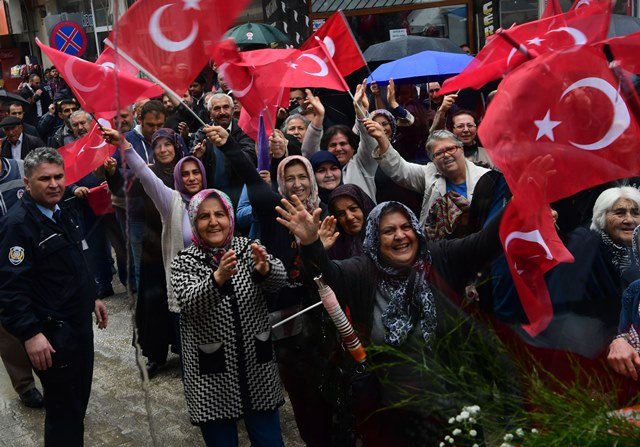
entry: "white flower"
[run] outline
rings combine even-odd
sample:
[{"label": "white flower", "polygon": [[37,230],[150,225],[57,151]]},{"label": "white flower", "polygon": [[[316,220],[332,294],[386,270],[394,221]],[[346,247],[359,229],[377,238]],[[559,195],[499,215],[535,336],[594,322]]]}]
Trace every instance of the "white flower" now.
[{"label": "white flower", "polygon": [[468,410],[470,413],[475,415],[476,414],[480,411],[480,407],[478,405],[474,405],[470,407],[468,407]]},{"label": "white flower", "polygon": [[452,440],[451,436],[448,435],[444,437],[445,441],[449,441],[451,438]]},{"label": "white flower", "polygon": [[532,428],[534,429],[531,429],[531,433],[533,434],[537,434],[539,433],[537,429],[536,428]]},{"label": "white flower", "polygon": [[454,438],[450,438],[449,441],[449,443],[453,444],[454,442]]},{"label": "white flower", "polygon": [[470,417],[468,421],[469,423],[474,424],[476,423],[476,419],[472,417]]},{"label": "white flower", "polygon": [[470,415],[468,411],[464,411],[464,410],[460,413],[460,417],[464,420],[468,419]]},{"label": "white flower", "polygon": [[453,430],[452,434],[455,436],[460,435],[462,433],[461,429],[457,428]]},{"label": "white flower", "polygon": [[444,442],[440,442],[439,445],[439,447],[445,447],[445,443]]},{"label": "white flower", "polygon": [[513,435],[509,433],[508,433],[504,436],[503,440],[508,442],[513,440]]},{"label": "white flower", "polygon": [[452,424],[456,422],[456,421],[455,417],[451,417],[448,421],[449,424]]},{"label": "white flower", "polygon": [[503,443],[499,446],[502,447],[514,447],[511,444],[507,443]]},{"label": "white flower", "polygon": [[517,436],[522,437],[524,436],[524,430],[521,428],[517,428],[515,432]]},{"label": "white flower", "polygon": [[474,443],[472,446],[473,447],[479,447],[479,445]]},{"label": "white flower", "polygon": [[457,415],[455,418],[456,421],[458,422],[462,422],[464,420],[461,415]]},{"label": "white flower", "polygon": [[471,437],[475,437],[477,435],[477,431],[473,429],[472,428],[469,432],[469,434]]}]

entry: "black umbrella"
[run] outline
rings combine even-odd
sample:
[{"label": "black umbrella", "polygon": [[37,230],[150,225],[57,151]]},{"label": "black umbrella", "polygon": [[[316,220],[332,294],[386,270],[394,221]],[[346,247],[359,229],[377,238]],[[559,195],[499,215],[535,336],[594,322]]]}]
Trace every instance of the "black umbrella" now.
[{"label": "black umbrella", "polygon": [[422,52],[427,50],[454,53],[464,53],[458,45],[448,38],[441,38],[417,36],[407,36],[372,45],[364,52],[364,57],[367,62],[380,62],[391,61]]},{"label": "black umbrella", "polygon": [[9,92],[3,89],[0,89],[0,102],[5,103],[13,102],[17,101],[22,102],[26,104],[29,104],[27,100],[20,96],[20,95]]},{"label": "black umbrella", "polygon": [[617,37],[624,36],[640,31],[640,19],[636,17],[624,15],[616,14],[612,14],[610,24],[608,36],[609,38],[613,37]]}]

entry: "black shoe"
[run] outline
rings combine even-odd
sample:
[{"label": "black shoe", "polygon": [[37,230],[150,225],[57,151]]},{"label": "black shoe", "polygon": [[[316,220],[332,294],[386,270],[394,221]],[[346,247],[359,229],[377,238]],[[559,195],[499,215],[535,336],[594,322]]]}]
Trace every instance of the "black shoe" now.
[{"label": "black shoe", "polygon": [[19,395],[20,399],[25,406],[32,408],[40,408],[44,406],[44,399],[42,395],[38,389],[35,387]]},{"label": "black shoe", "polygon": [[149,378],[153,377],[158,372],[159,368],[163,366],[166,362],[158,362],[150,360],[149,362],[148,360],[146,367],[147,367],[147,371]]}]

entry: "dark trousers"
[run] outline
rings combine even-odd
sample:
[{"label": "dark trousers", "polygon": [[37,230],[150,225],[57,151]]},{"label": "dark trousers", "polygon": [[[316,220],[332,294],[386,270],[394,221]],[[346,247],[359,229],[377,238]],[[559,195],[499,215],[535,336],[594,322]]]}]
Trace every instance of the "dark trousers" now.
[{"label": "dark trousers", "polygon": [[[60,368],[50,368],[44,371],[36,371],[42,383],[44,393],[46,414],[45,419],[45,447],[80,447],[84,445],[84,419],[91,391],[94,353],[93,348],[93,339],[92,320],[89,315],[84,322],[72,326],[77,332],[79,347],[72,353],[67,353],[71,359],[68,366]],[[59,348],[55,348],[58,353]]]},{"label": "dark trousers", "polygon": [[[245,426],[251,442],[251,446],[256,447],[284,447],[281,431],[279,416],[279,412],[277,409],[269,412],[252,413],[252,412],[245,414],[244,419]],[[204,441],[207,447],[238,447],[237,421],[217,421],[204,424],[200,426]]]}]

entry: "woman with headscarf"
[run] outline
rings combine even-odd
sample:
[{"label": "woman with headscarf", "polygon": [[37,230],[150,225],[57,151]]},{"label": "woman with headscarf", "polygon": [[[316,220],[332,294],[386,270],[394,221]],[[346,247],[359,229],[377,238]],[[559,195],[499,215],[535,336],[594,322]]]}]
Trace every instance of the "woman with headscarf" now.
[{"label": "woman with headscarf", "polygon": [[375,203],[371,199],[361,188],[355,185],[341,185],[332,191],[329,197],[328,203],[330,212],[337,222],[337,227],[339,234],[335,242],[331,247],[325,246],[328,252],[330,259],[340,260],[345,259],[362,254],[362,246],[364,238],[364,226],[370,212],[375,207]]},{"label": "woman with headscarf", "polygon": [[[499,219],[494,219],[482,232],[454,241],[427,242],[414,214],[400,202],[386,202],[378,205],[370,213],[367,220],[362,255],[342,261],[331,261],[318,236],[320,211],[309,212],[298,200],[281,202],[278,221],[299,239],[304,265],[311,271],[320,271],[325,281],[335,292],[342,305],[349,306],[353,325],[364,344],[389,345],[420,364],[433,361],[435,347],[439,338],[454,330],[451,319],[459,312],[449,300],[438,293],[437,289],[459,291],[473,274],[501,252],[498,236]],[[435,445],[439,432],[438,427],[433,427],[434,416],[427,416],[423,408],[389,409],[394,405],[424,389],[437,391],[443,385],[425,375],[420,375],[410,365],[396,364],[391,366],[383,365],[377,376],[386,378],[379,386],[380,396],[379,413],[372,415],[372,422],[364,435],[364,445]],[[370,363],[387,363],[388,359],[370,359]],[[444,410],[435,403],[431,411]]]},{"label": "woman with headscarf", "polygon": [[[253,211],[261,227],[262,242],[270,253],[282,261],[288,274],[288,285],[270,299],[271,323],[277,323],[318,301],[317,288],[303,273],[297,238],[276,222],[275,206],[283,199],[290,200],[296,195],[309,211],[320,207],[326,216],[326,206],[319,201],[318,189],[310,162],[303,156],[289,156],[280,162],[277,168],[277,178],[278,192],[274,192],[243,155],[234,139],[229,137],[225,129],[218,126],[208,127],[207,136],[223,153],[240,178],[245,182]],[[272,331],[281,378],[290,398],[300,434],[304,442],[310,446],[331,446],[332,407],[320,393],[322,376],[328,358],[335,346],[335,331],[325,331],[323,325],[326,318],[320,309],[314,309]]]},{"label": "woman with headscarf", "polygon": [[[190,244],[192,233],[187,214],[186,206],[193,195],[206,187],[206,177],[203,165],[196,157],[190,156],[180,158],[175,149],[177,145],[176,133],[169,129],[164,128],[155,132],[152,138],[154,147],[169,154],[174,147],[174,162],[169,166],[159,162],[150,168],[121,135],[116,130],[104,129],[105,140],[118,145],[124,151],[128,166],[136,176],[159,214],[161,223],[156,229],[156,238],[161,248],[160,259],[162,263],[162,273],[148,278],[152,284],[162,283],[163,278],[166,282],[166,299],[161,303],[154,304],[152,315],[138,322],[141,334],[140,341],[141,345],[165,346],[165,350],[155,349],[148,352],[148,371],[153,374],[166,360],[166,345],[157,340],[170,340],[170,334],[174,334],[174,349],[179,355],[178,318],[179,309],[171,288],[169,268],[171,261],[178,252]],[[164,329],[162,330],[145,330],[146,326]],[[168,324],[174,328],[170,331],[166,330]],[[141,316],[149,312],[141,309]],[[154,173],[159,171],[159,177]],[[112,172],[117,175],[118,170]]]},{"label": "woman with headscarf", "polygon": [[309,159],[312,166],[318,187],[319,196],[322,203],[328,204],[329,196],[333,190],[342,184],[342,172],[337,158],[331,153],[327,151],[319,151],[312,155]]},{"label": "woman with headscarf", "polygon": [[270,335],[270,326],[265,292],[275,292],[286,284],[286,273],[281,261],[268,254],[264,247],[244,237],[234,237],[234,221],[233,206],[226,193],[213,189],[206,189],[193,196],[188,207],[188,218],[191,226],[192,244],[176,256],[170,264],[172,290],[181,311],[180,329],[183,346],[184,389],[191,422],[199,426],[207,446],[238,446],[237,419],[243,419],[252,445],[263,447],[283,447],[278,408],[284,401]]}]

